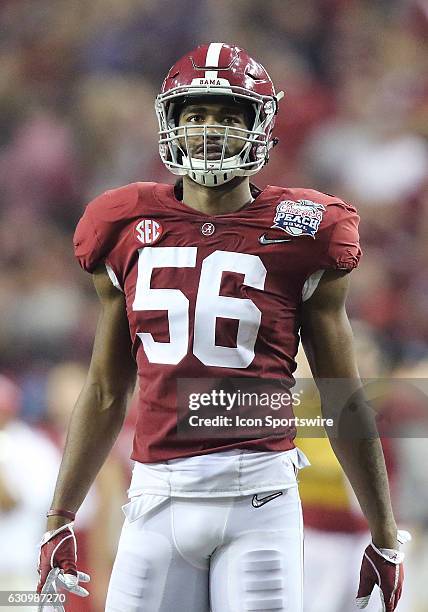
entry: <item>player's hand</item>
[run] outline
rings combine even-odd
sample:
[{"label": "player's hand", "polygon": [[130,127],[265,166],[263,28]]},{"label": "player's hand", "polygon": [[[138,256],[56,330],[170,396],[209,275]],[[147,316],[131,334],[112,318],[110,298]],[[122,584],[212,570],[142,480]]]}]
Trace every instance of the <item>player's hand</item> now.
[{"label": "player's hand", "polygon": [[[356,601],[358,609],[362,609],[367,606],[375,584],[378,586],[381,598],[382,612],[394,612],[401,596],[404,577],[403,565],[404,553],[396,550],[380,550],[371,543],[367,547],[364,554],[360,572],[360,582]],[[410,533],[403,531],[398,531],[398,542],[403,543],[408,542],[411,538]]]},{"label": "player's hand", "polygon": [[38,565],[39,581],[37,587],[37,593],[56,593],[60,591],[67,591],[82,597],[86,597],[89,593],[86,589],[79,585],[79,582],[89,582],[90,576],[82,572],[78,572],[76,567],[77,557],[77,545],[73,527],[73,523],[69,523],[59,528],[45,533],[40,544],[39,561]]}]

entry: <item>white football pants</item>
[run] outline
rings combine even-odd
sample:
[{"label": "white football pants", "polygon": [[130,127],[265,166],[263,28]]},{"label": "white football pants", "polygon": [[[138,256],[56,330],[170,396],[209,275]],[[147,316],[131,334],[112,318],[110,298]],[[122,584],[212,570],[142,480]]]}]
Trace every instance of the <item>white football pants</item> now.
[{"label": "white football pants", "polygon": [[[186,498],[145,495],[135,498],[124,507],[125,518],[107,595],[106,612],[240,612],[249,611],[302,612],[303,556],[303,529],[301,505],[297,486],[285,490],[278,496],[257,507],[252,506],[253,495],[228,498]],[[262,499],[274,492],[263,492],[258,497]]]}]

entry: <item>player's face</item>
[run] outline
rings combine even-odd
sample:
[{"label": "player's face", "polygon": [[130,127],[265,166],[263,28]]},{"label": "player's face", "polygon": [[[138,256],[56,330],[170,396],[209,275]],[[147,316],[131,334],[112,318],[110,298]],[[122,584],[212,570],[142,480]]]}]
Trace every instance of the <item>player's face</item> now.
[{"label": "player's face", "polygon": [[[248,129],[249,125],[248,114],[242,106],[221,102],[217,103],[203,101],[200,101],[187,105],[181,111],[179,119],[179,126],[187,126],[187,145],[189,149],[186,153],[194,158],[204,159],[204,140],[202,127],[215,125],[229,128],[224,157],[230,157],[239,153],[242,149],[245,143],[236,137],[246,135],[235,128]],[[224,141],[225,130],[217,127],[207,127],[207,160],[217,160],[221,158]],[[182,149],[187,150],[185,139],[179,138]]]}]

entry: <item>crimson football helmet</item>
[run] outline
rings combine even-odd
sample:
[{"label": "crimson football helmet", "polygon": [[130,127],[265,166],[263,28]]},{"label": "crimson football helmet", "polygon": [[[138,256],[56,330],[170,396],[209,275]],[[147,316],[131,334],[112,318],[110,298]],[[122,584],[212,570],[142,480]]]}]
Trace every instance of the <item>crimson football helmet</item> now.
[{"label": "crimson football helmet", "polygon": [[[177,175],[187,175],[197,183],[207,186],[217,186],[227,182],[236,176],[247,176],[255,174],[267,163],[270,150],[277,140],[271,137],[279,100],[284,96],[283,91],[276,94],[272,81],[265,69],[241,48],[223,43],[211,43],[199,47],[187,54],[171,68],[163,83],[160,94],[156,97],[155,108],[159,123],[159,150],[162,161],[171,172]],[[235,104],[246,104],[251,111],[251,125],[246,129],[217,124],[207,125],[179,125],[179,109],[193,98],[199,98],[216,96],[227,97]],[[213,133],[221,142],[217,156],[207,154],[207,139]],[[196,136],[201,140],[201,154],[196,157],[189,147],[189,139]],[[238,153],[227,156],[231,139],[240,141],[242,145]]]}]

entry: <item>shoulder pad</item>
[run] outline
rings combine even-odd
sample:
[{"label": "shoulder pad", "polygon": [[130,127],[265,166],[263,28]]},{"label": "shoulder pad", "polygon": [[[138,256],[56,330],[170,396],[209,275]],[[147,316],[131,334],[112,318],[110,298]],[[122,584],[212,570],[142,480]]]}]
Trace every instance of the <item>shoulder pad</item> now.
[{"label": "shoulder pad", "polygon": [[99,263],[103,263],[116,242],[118,235],[123,226],[127,224],[130,219],[138,215],[137,209],[140,198],[151,191],[154,183],[134,183],[115,189],[109,190],[97,197],[88,204],[76,228],[73,241],[75,255],[83,269],[92,273]]},{"label": "shoulder pad", "polygon": [[[361,257],[358,228],[360,218],[355,207],[335,195],[327,194],[311,189],[296,188],[292,189],[283,189],[284,199],[290,200],[290,204],[292,209],[292,202],[299,203],[301,208],[308,208],[308,233],[321,243],[321,259],[318,263],[318,268],[351,270],[357,266]],[[311,207],[314,211],[312,214],[315,218],[310,230]]]}]

